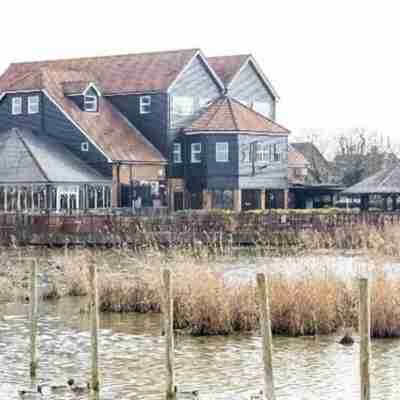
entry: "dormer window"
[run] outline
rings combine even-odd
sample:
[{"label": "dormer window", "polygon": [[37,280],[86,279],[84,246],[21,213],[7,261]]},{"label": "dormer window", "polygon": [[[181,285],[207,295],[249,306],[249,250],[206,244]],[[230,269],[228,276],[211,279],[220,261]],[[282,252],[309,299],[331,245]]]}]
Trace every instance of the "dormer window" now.
[{"label": "dormer window", "polygon": [[14,115],[18,115],[22,113],[22,97],[13,97],[12,100],[12,114]]},{"label": "dormer window", "polygon": [[84,95],[84,111],[91,112],[97,112],[98,110],[98,97],[95,95]]},{"label": "dormer window", "polygon": [[146,114],[151,113],[151,96],[140,96],[140,114]]},{"label": "dormer window", "polygon": [[37,95],[33,96],[29,96],[28,99],[28,114],[35,114],[39,113],[39,96]]}]

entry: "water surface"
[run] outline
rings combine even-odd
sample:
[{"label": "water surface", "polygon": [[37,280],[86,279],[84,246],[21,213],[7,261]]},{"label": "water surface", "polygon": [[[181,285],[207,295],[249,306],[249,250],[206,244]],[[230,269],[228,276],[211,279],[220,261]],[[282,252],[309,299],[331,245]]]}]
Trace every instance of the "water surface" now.
[{"label": "water surface", "polygon": [[[52,382],[65,382],[70,376],[83,383],[90,378],[90,341],[88,319],[79,313],[81,299],[65,299],[57,303],[40,303],[39,342],[40,361],[37,380],[32,383],[29,374],[29,341],[28,306],[8,305],[5,310],[5,321],[0,322],[0,399],[18,399],[17,390],[23,387],[29,387],[39,383],[44,384],[46,394],[43,398],[62,400],[80,398],[71,393],[51,395],[46,386]],[[163,399],[164,379],[164,337],[160,335],[160,316],[133,314],[123,315],[103,314],[101,322],[101,350],[100,354],[103,384],[100,399],[105,400],[144,399]],[[261,359],[261,339],[257,334],[225,337],[190,337],[176,336],[176,382],[182,390],[199,390],[201,399],[212,400],[247,399],[263,387],[263,375]],[[359,383],[358,342],[352,347],[337,345],[338,337],[324,337],[319,339],[274,337],[274,351],[273,358],[277,400],[359,399]],[[374,340],[372,344],[372,398],[384,400],[398,399],[400,394],[400,340]],[[81,398],[88,399],[88,395]]]}]

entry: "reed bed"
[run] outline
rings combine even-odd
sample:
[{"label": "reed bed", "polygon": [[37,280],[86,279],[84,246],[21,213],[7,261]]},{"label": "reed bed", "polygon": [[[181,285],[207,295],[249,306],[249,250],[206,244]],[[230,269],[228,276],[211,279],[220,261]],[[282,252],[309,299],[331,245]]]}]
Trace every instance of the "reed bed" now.
[{"label": "reed bed", "polygon": [[[101,312],[163,312],[161,272],[166,266],[172,270],[174,279],[174,326],[176,330],[194,335],[224,335],[242,332],[250,332],[259,329],[258,309],[255,279],[227,278],[225,269],[235,262],[240,262],[240,254],[220,246],[210,247],[197,242],[191,246],[164,249],[152,244],[141,251],[124,246],[108,249],[90,251],[86,249],[56,250],[37,256],[40,261],[40,281],[47,282],[43,298],[53,299],[65,296],[86,296],[88,292],[87,270],[90,259],[95,257],[99,272],[99,301]],[[292,336],[332,334],[339,331],[344,327],[357,329],[358,311],[358,292],[356,282],[346,274],[337,273],[334,265],[325,265],[323,260],[315,257],[312,263],[309,258],[295,257],[291,263],[283,256],[280,270],[269,269],[270,252],[258,244],[248,252],[243,260],[258,255],[258,264],[252,272],[264,271],[269,275],[272,327],[273,333]],[[368,269],[371,276],[371,331],[373,337],[400,337],[400,274],[387,275],[382,269],[383,257],[389,254],[396,262],[398,258],[397,242],[400,235],[400,230],[392,228],[381,231],[365,227],[352,233],[351,238],[347,236],[348,232],[337,230],[334,242],[327,243],[330,239],[317,232],[301,239],[307,246],[307,251],[330,247],[335,249],[337,244],[344,246],[350,240],[350,248],[360,248],[364,258],[370,259]],[[2,254],[0,284],[0,302],[26,299],[28,268],[23,262],[15,263],[15,250],[8,258],[5,250]]]}]

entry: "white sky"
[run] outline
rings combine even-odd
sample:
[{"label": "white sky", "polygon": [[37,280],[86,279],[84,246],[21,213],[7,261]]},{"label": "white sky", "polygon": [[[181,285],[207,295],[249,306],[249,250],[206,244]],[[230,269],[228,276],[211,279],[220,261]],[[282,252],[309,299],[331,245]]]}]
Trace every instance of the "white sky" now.
[{"label": "white sky", "polygon": [[0,70],[4,70],[10,62],[73,57],[200,47],[206,55],[218,55],[252,53],[280,94],[281,100],[278,105],[277,120],[297,135],[308,129],[321,129],[331,134],[337,129],[360,127],[379,131],[396,141],[400,131],[399,104],[400,74],[399,48],[400,30],[398,1],[389,0],[374,1],[340,0],[333,1],[309,0],[244,1],[226,0],[103,1],[99,0],[20,1],[2,3]]}]

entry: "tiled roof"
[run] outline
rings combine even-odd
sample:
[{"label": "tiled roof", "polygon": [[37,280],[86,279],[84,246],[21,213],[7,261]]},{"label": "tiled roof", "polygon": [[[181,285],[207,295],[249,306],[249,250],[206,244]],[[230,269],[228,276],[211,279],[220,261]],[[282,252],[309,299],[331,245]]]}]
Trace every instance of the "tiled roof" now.
[{"label": "tiled roof", "polygon": [[390,165],[388,168],[383,168],[382,170],[375,174],[350,187],[343,191],[343,194],[400,194],[400,163]]},{"label": "tiled roof", "polygon": [[47,137],[44,141],[40,135],[33,134],[31,131],[18,129],[14,129],[0,133],[0,182],[18,183],[27,182],[32,182],[43,183],[47,182],[70,183],[95,183],[108,182],[111,180],[104,177],[91,167],[75,156],[67,149],[63,146]]},{"label": "tiled roof", "polygon": [[228,85],[236,74],[240,69],[245,62],[249,59],[250,55],[233,55],[229,56],[208,57],[207,60],[211,66],[220,78],[224,83],[226,85]]},{"label": "tiled roof", "polygon": [[[90,136],[90,137],[111,160],[116,161],[147,162],[155,162],[157,163],[166,161],[159,151],[132,125],[125,118],[111,103],[108,99],[103,96],[99,97],[99,108],[100,112],[95,113],[84,112],[71,100],[64,96],[63,85],[67,82],[78,80],[82,80],[82,76],[77,71],[64,71],[48,69],[42,69],[42,84],[46,92],[79,127]],[[90,78],[87,73],[83,73],[83,78]]]},{"label": "tiled roof", "polygon": [[200,49],[183,50],[136,54],[85,58],[68,59],[11,64],[7,70],[0,79],[0,91],[11,90],[22,77],[44,68],[49,69],[87,71],[95,77],[95,81],[99,82],[105,93],[152,91],[159,91],[166,90],[177,77],[182,70]]},{"label": "tiled roof", "polygon": [[210,105],[200,117],[192,123],[193,124],[184,131],[189,134],[192,133],[208,131],[212,132],[241,131],[264,134],[282,135],[286,135],[290,133],[287,129],[244,105],[238,101],[227,96],[222,96]]}]

